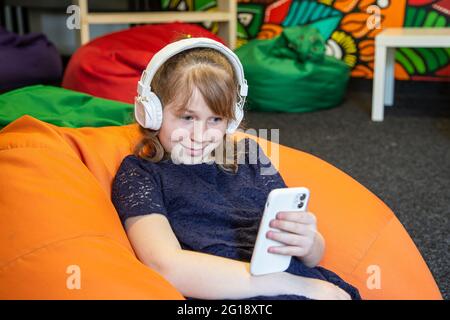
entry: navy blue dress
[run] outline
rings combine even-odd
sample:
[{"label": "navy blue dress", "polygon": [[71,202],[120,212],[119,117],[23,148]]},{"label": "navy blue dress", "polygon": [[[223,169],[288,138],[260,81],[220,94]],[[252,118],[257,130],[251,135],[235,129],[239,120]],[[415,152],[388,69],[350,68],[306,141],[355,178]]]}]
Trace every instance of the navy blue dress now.
[{"label": "navy blue dress", "polygon": [[[222,171],[216,163],[205,163],[190,165],[172,163],[171,159],[153,163],[132,155],[127,156],[122,162],[114,179],[112,187],[112,201],[124,226],[126,218],[158,212],[166,216],[182,248],[185,249],[248,262],[250,261],[266,199],[271,189],[287,187],[282,178],[272,165],[260,147],[254,140],[246,138],[239,141],[239,145],[244,151],[245,163],[239,165],[237,174]],[[333,283],[349,293],[353,299],[360,299],[358,290],[344,281],[334,273],[321,267],[309,268],[296,258],[292,258],[287,272],[298,275],[325,280]],[[257,296],[249,299],[307,299],[303,296],[289,295],[280,296]],[[268,174],[272,169],[275,174]]]}]

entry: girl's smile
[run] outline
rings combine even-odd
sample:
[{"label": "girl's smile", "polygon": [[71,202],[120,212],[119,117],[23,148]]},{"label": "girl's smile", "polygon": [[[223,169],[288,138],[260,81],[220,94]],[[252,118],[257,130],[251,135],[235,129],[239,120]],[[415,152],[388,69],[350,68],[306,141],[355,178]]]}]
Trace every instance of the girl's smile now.
[{"label": "girl's smile", "polygon": [[168,104],[163,111],[163,121],[159,135],[159,139],[165,150],[171,154],[173,163],[195,164],[212,161],[212,157],[211,153],[223,140],[227,125],[227,120],[213,113],[206,103],[202,95],[197,88],[193,92],[188,104],[181,112],[175,108],[173,104]]},{"label": "girl's smile", "polygon": [[184,146],[189,152],[191,156],[197,156],[201,154],[202,154],[202,152],[204,148],[195,149],[189,148]]}]

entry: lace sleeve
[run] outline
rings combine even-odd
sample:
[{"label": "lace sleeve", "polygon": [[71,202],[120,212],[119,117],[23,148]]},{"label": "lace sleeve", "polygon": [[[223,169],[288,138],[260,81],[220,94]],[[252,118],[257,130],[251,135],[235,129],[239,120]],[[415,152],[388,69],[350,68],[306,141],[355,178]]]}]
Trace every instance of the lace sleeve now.
[{"label": "lace sleeve", "polygon": [[277,188],[285,188],[287,187],[283,179],[269,158],[259,144],[255,140],[248,138],[244,139],[245,149],[245,161],[249,161],[247,163],[255,169],[257,176],[256,182],[262,187],[271,190]]},{"label": "lace sleeve", "polygon": [[119,168],[113,181],[111,199],[116,209],[123,224],[127,218],[142,215],[154,213],[159,213],[167,216],[167,214],[163,199],[162,186],[158,175],[152,171],[151,164],[144,164],[142,160],[134,156],[129,156],[124,159]]}]

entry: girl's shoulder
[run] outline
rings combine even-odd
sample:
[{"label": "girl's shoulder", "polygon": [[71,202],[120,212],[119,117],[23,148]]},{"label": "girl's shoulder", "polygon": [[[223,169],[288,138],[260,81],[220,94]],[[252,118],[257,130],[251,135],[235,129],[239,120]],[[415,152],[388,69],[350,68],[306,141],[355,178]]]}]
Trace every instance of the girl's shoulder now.
[{"label": "girl's shoulder", "polygon": [[148,176],[154,176],[159,173],[159,169],[157,165],[150,161],[141,158],[133,154],[129,154],[122,161],[116,173],[116,178],[122,176],[132,177],[145,178]]},{"label": "girl's shoulder", "polygon": [[128,154],[122,161],[120,167],[126,167],[124,168],[134,167],[138,167],[153,168],[157,166],[157,163],[152,162],[139,157],[133,154]]},{"label": "girl's shoulder", "polygon": [[[237,142],[237,146],[238,164],[242,164],[253,167],[258,170],[261,175],[271,174],[275,174],[277,171],[272,163],[271,159],[267,156],[264,150],[259,143],[255,140],[249,137],[245,137]],[[273,157],[276,159],[278,157]]]}]

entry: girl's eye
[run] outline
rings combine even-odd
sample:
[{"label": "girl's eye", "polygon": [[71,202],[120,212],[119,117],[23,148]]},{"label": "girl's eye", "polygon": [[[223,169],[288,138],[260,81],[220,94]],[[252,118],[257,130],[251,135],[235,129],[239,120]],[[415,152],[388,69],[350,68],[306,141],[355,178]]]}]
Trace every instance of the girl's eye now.
[{"label": "girl's eye", "polygon": [[222,121],[222,118],[220,117],[214,117],[213,120],[214,123],[218,123]]},{"label": "girl's eye", "polygon": [[[187,115],[183,115],[185,116],[181,116],[180,118],[187,121],[190,121],[194,119],[193,116]],[[220,117],[215,117],[211,119],[213,123],[218,123],[222,121],[222,118]]]}]

